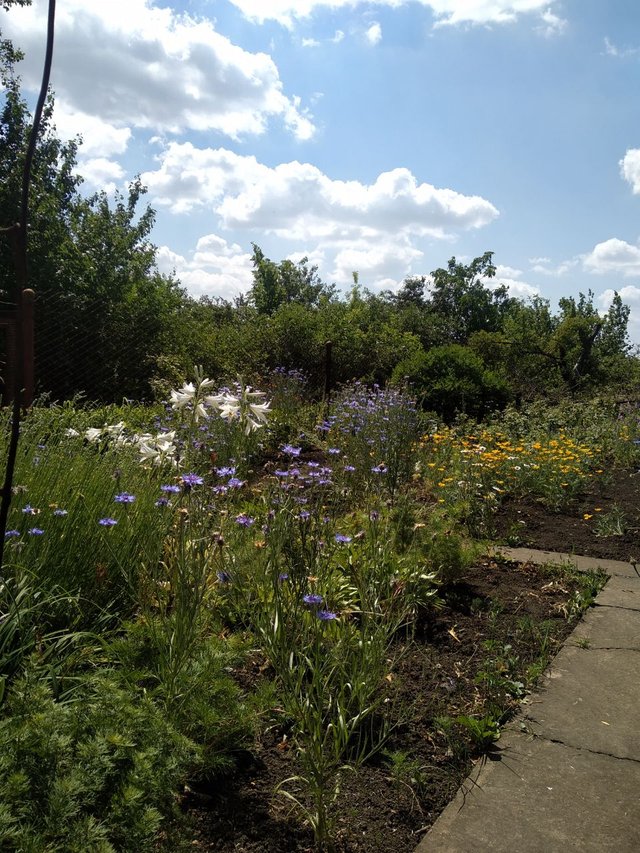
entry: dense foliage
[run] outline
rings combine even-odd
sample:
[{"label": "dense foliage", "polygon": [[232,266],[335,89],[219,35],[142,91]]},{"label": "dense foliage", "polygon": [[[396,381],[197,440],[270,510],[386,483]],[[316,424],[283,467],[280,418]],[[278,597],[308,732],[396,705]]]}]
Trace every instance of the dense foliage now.
[{"label": "dense foliage", "polygon": [[[559,398],[637,381],[638,361],[631,353],[626,331],[629,311],[617,294],[607,314],[597,312],[592,293],[561,299],[557,312],[540,296],[526,302],[510,296],[498,281],[491,251],[465,265],[453,258],[427,276],[408,278],[397,292],[372,293],[358,285],[357,274],[351,292],[343,296],[322,280],[307,260],[274,262],[253,244],[253,284],[246,295],[233,301],[189,297],[175,277],[160,274],[151,237],[155,211],[141,204],[146,189],[135,179],[125,193],[84,195],[76,161],[79,139],[65,144],[56,136],[53,95],[49,97],[34,163],[29,220],[29,284],[36,292],[36,389],[57,401],[80,394],[94,400],[149,399],[190,372],[194,363],[201,363],[213,377],[264,376],[276,367],[303,370],[316,394],[324,387],[325,341],[332,341],[332,383],[337,384],[356,379],[383,384],[392,377],[411,381],[424,404],[450,419],[460,412],[480,416],[496,406],[543,397]],[[22,166],[31,121],[16,70],[21,56],[7,40],[0,44],[0,68],[4,90],[0,114],[0,225],[17,220]],[[16,284],[10,240],[0,239],[0,294],[6,305],[15,304]]]}]

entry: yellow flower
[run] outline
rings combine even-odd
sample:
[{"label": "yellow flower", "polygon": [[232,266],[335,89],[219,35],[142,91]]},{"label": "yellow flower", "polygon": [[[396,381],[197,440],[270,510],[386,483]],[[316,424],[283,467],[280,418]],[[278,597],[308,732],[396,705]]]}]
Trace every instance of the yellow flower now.
[{"label": "yellow flower", "polygon": [[592,518],[592,514],[586,513],[583,514],[583,519],[586,520],[588,520]]}]

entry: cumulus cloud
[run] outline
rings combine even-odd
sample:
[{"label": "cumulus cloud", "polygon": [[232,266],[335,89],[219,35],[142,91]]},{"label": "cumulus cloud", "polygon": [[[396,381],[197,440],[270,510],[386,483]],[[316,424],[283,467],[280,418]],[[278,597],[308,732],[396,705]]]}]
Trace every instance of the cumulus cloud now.
[{"label": "cumulus cloud", "polygon": [[[115,0],[89,4],[84,0],[68,0],[58,8],[56,28],[56,51],[51,86],[70,111],[87,116],[97,116],[116,129],[135,127],[169,132],[215,130],[233,138],[264,132],[270,119],[277,118],[299,139],[310,139],[316,128],[297,98],[285,96],[276,65],[268,54],[247,52],[216,31],[213,22],[154,5],[152,0]],[[27,53],[21,72],[28,88],[37,89],[41,72],[45,0],[35,0],[31,7],[16,7],[3,25],[3,32]]]},{"label": "cumulus cloud", "polygon": [[382,30],[381,26],[378,22],[374,22],[365,32],[365,38],[368,43],[373,46],[377,45],[381,41],[382,37]]},{"label": "cumulus cloud", "polygon": [[524,300],[540,295],[540,288],[530,284],[522,280],[523,271],[510,266],[497,264],[496,267],[496,275],[492,278],[486,278],[482,281],[486,287],[493,290],[501,286],[506,286],[510,296]]},{"label": "cumulus cloud", "polygon": [[554,264],[551,259],[546,257],[536,258],[529,259],[532,266],[532,271],[536,273],[554,277],[562,277],[568,273],[580,264],[582,258],[579,256]]},{"label": "cumulus cloud", "polygon": [[121,165],[115,161],[104,158],[90,158],[82,161],[81,168],[84,181],[91,187],[111,193],[116,189],[116,182],[120,182],[124,178],[125,172]]},{"label": "cumulus cloud", "polygon": [[246,292],[252,285],[252,269],[251,254],[245,251],[236,243],[229,244],[226,240],[215,234],[209,234],[200,238],[197,242],[195,250],[189,258],[177,253],[166,246],[159,247],[157,254],[157,264],[160,271],[165,274],[175,273],[182,284],[193,297],[209,296],[229,299]]},{"label": "cumulus cloud", "polygon": [[221,227],[227,229],[256,230],[293,240],[322,239],[346,240],[392,233],[398,238],[406,235],[443,238],[454,232],[486,226],[498,216],[498,211],[490,202],[479,196],[471,196],[419,182],[408,169],[400,168],[379,174],[373,183],[333,180],[312,164],[293,161],[270,167],[258,162],[255,157],[239,155],[225,149],[197,148],[190,143],[170,143],[159,157],[159,169],[142,174],[142,181],[149,187],[154,204],[167,207],[177,214],[208,206],[218,215]]},{"label": "cumulus cloud", "polygon": [[[430,9],[435,16],[437,25],[511,23],[517,20],[521,15],[535,13],[541,22],[541,30],[546,35],[561,31],[567,23],[554,13],[555,0],[416,0],[422,5]],[[352,8],[363,4],[365,0],[268,0],[230,0],[248,19],[260,23],[269,20],[274,20],[291,29],[296,21],[310,16],[317,9],[324,8],[335,9]],[[369,4],[396,8],[406,4],[410,0],[368,0]]]},{"label": "cumulus cloud", "polygon": [[640,149],[628,149],[623,159],[619,161],[620,170],[622,176],[631,186],[634,194],[640,194]]},{"label": "cumulus cloud", "polygon": [[593,250],[584,257],[583,261],[585,269],[589,272],[597,274],[616,273],[626,277],[640,275],[640,247],[626,242],[617,238],[612,238],[596,245]]},{"label": "cumulus cloud", "polygon": [[345,285],[352,281],[354,272],[358,273],[360,283],[373,292],[377,292],[389,288],[395,290],[403,279],[411,273],[412,263],[423,260],[423,252],[413,246],[408,239],[398,241],[392,237],[387,237],[372,243],[363,239],[338,245],[334,258],[330,279]]}]

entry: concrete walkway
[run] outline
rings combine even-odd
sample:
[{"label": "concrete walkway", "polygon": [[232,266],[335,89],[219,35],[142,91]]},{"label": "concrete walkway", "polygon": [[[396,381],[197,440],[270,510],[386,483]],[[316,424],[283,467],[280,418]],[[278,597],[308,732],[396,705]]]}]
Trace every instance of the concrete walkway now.
[{"label": "concrete walkway", "polygon": [[568,850],[583,853],[640,853],[640,578],[634,564],[521,549],[501,548],[496,550],[510,559],[540,563],[571,563],[582,571],[599,567],[611,575],[608,583],[555,658],[537,693],[527,697],[518,716],[503,730],[495,757],[478,762],[464,785],[417,848],[416,853],[561,853]]}]

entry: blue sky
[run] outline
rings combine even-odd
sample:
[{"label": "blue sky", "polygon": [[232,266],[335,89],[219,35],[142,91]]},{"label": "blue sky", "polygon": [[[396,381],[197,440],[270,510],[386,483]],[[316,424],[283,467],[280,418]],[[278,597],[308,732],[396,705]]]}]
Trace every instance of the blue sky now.
[{"label": "blue sky", "polygon": [[[561,296],[594,290],[598,307],[606,309],[615,288],[632,308],[632,338],[640,344],[640,4],[632,0],[207,0],[58,0],[57,38],[52,79],[59,133],[84,136],[79,169],[89,191],[122,187],[140,172],[158,217],[154,235],[162,270],[174,271],[192,294],[231,297],[251,286],[251,242],[273,259],[309,257],[325,280],[348,289],[355,269],[363,285],[374,291],[397,287],[407,275],[427,274],[453,256],[464,260],[494,250],[499,280],[524,299],[538,292],[556,305]],[[27,53],[21,71],[27,91],[36,90],[42,63],[46,2],[35,0],[31,8],[0,13],[0,28]]]}]

